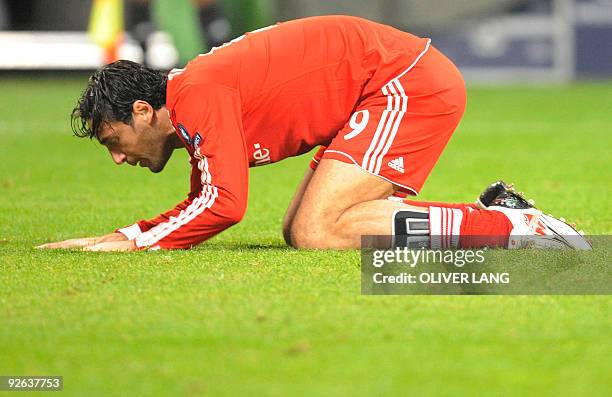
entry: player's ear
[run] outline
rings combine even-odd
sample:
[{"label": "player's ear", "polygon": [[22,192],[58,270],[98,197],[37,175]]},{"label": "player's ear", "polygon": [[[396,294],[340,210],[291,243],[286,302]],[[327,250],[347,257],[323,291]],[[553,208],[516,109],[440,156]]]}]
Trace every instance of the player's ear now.
[{"label": "player's ear", "polygon": [[137,117],[146,122],[149,123],[153,120],[154,113],[154,109],[148,102],[141,100],[137,100],[132,104],[132,109],[133,117],[135,118]]}]

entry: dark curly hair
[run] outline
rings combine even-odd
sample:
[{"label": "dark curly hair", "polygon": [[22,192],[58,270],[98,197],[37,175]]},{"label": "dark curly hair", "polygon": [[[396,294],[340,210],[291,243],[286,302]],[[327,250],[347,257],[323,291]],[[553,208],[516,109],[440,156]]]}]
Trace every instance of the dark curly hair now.
[{"label": "dark curly hair", "polygon": [[115,121],[131,124],[132,120],[132,105],[137,100],[142,100],[147,102],[156,110],[160,109],[166,103],[166,95],[167,75],[134,62],[125,60],[120,60],[105,66],[93,74],[89,79],[88,84],[78,101],[71,115],[71,125],[73,133],[80,137],[98,138],[101,126],[105,123]]}]

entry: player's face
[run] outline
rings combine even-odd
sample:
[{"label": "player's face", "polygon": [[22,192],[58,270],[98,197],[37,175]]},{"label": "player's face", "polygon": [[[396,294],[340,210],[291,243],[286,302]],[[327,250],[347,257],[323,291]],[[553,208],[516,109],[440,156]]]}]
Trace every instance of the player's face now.
[{"label": "player's face", "polygon": [[[164,168],[172,153],[173,146],[164,127],[166,123],[160,122],[154,110],[150,109],[142,113],[134,112],[131,125],[116,121],[107,123],[103,126],[99,135],[100,143],[107,147],[114,162],[119,165],[125,163],[135,166],[147,167],[154,173],[160,172]],[[161,116],[166,112],[160,112]]]}]

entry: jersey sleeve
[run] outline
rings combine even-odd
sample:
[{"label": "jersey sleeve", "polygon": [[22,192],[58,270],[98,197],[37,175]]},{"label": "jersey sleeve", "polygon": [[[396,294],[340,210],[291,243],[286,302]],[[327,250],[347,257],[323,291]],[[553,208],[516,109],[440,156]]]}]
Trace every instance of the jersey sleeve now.
[{"label": "jersey sleeve", "polygon": [[156,226],[160,223],[168,221],[171,216],[176,216],[189,205],[198,196],[202,189],[201,180],[201,173],[197,166],[198,162],[194,157],[190,157],[189,159],[191,166],[190,191],[187,198],[170,210],[159,215],[154,218],[146,220],[141,220],[131,225],[121,228],[116,229],[115,231],[123,234],[130,240],[134,239],[144,232],[145,232]]},{"label": "jersey sleeve", "polygon": [[[189,135],[188,144],[192,145],[194,150],[192,158],[191,190],[186,200],[180,203],[174,208],[148,221],[141,221],[136,224],[118,231],[134,239],[138,248],[189,248],[215,235],[240,221],[246,210],[248,191],[248,161],[242,127],[240,101],[236,92],[228,87],[205,84],[187,86],[179,93],[177,101],[173,109],[176,124]],[[129,235],[128,228],[132,228],[133,235]]]}]

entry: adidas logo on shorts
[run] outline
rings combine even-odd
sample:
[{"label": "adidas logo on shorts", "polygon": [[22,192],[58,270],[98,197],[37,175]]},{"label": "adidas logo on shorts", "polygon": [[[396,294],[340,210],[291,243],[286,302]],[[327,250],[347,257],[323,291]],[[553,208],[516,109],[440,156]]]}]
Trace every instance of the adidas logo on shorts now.
[{"label": "adidas logo on shorts", "polygon": [[404,173],[404,164],[403,157],[399,157],[399,158],[392,160],[388,163],[388,166],[393,169],[401,173]]}]

